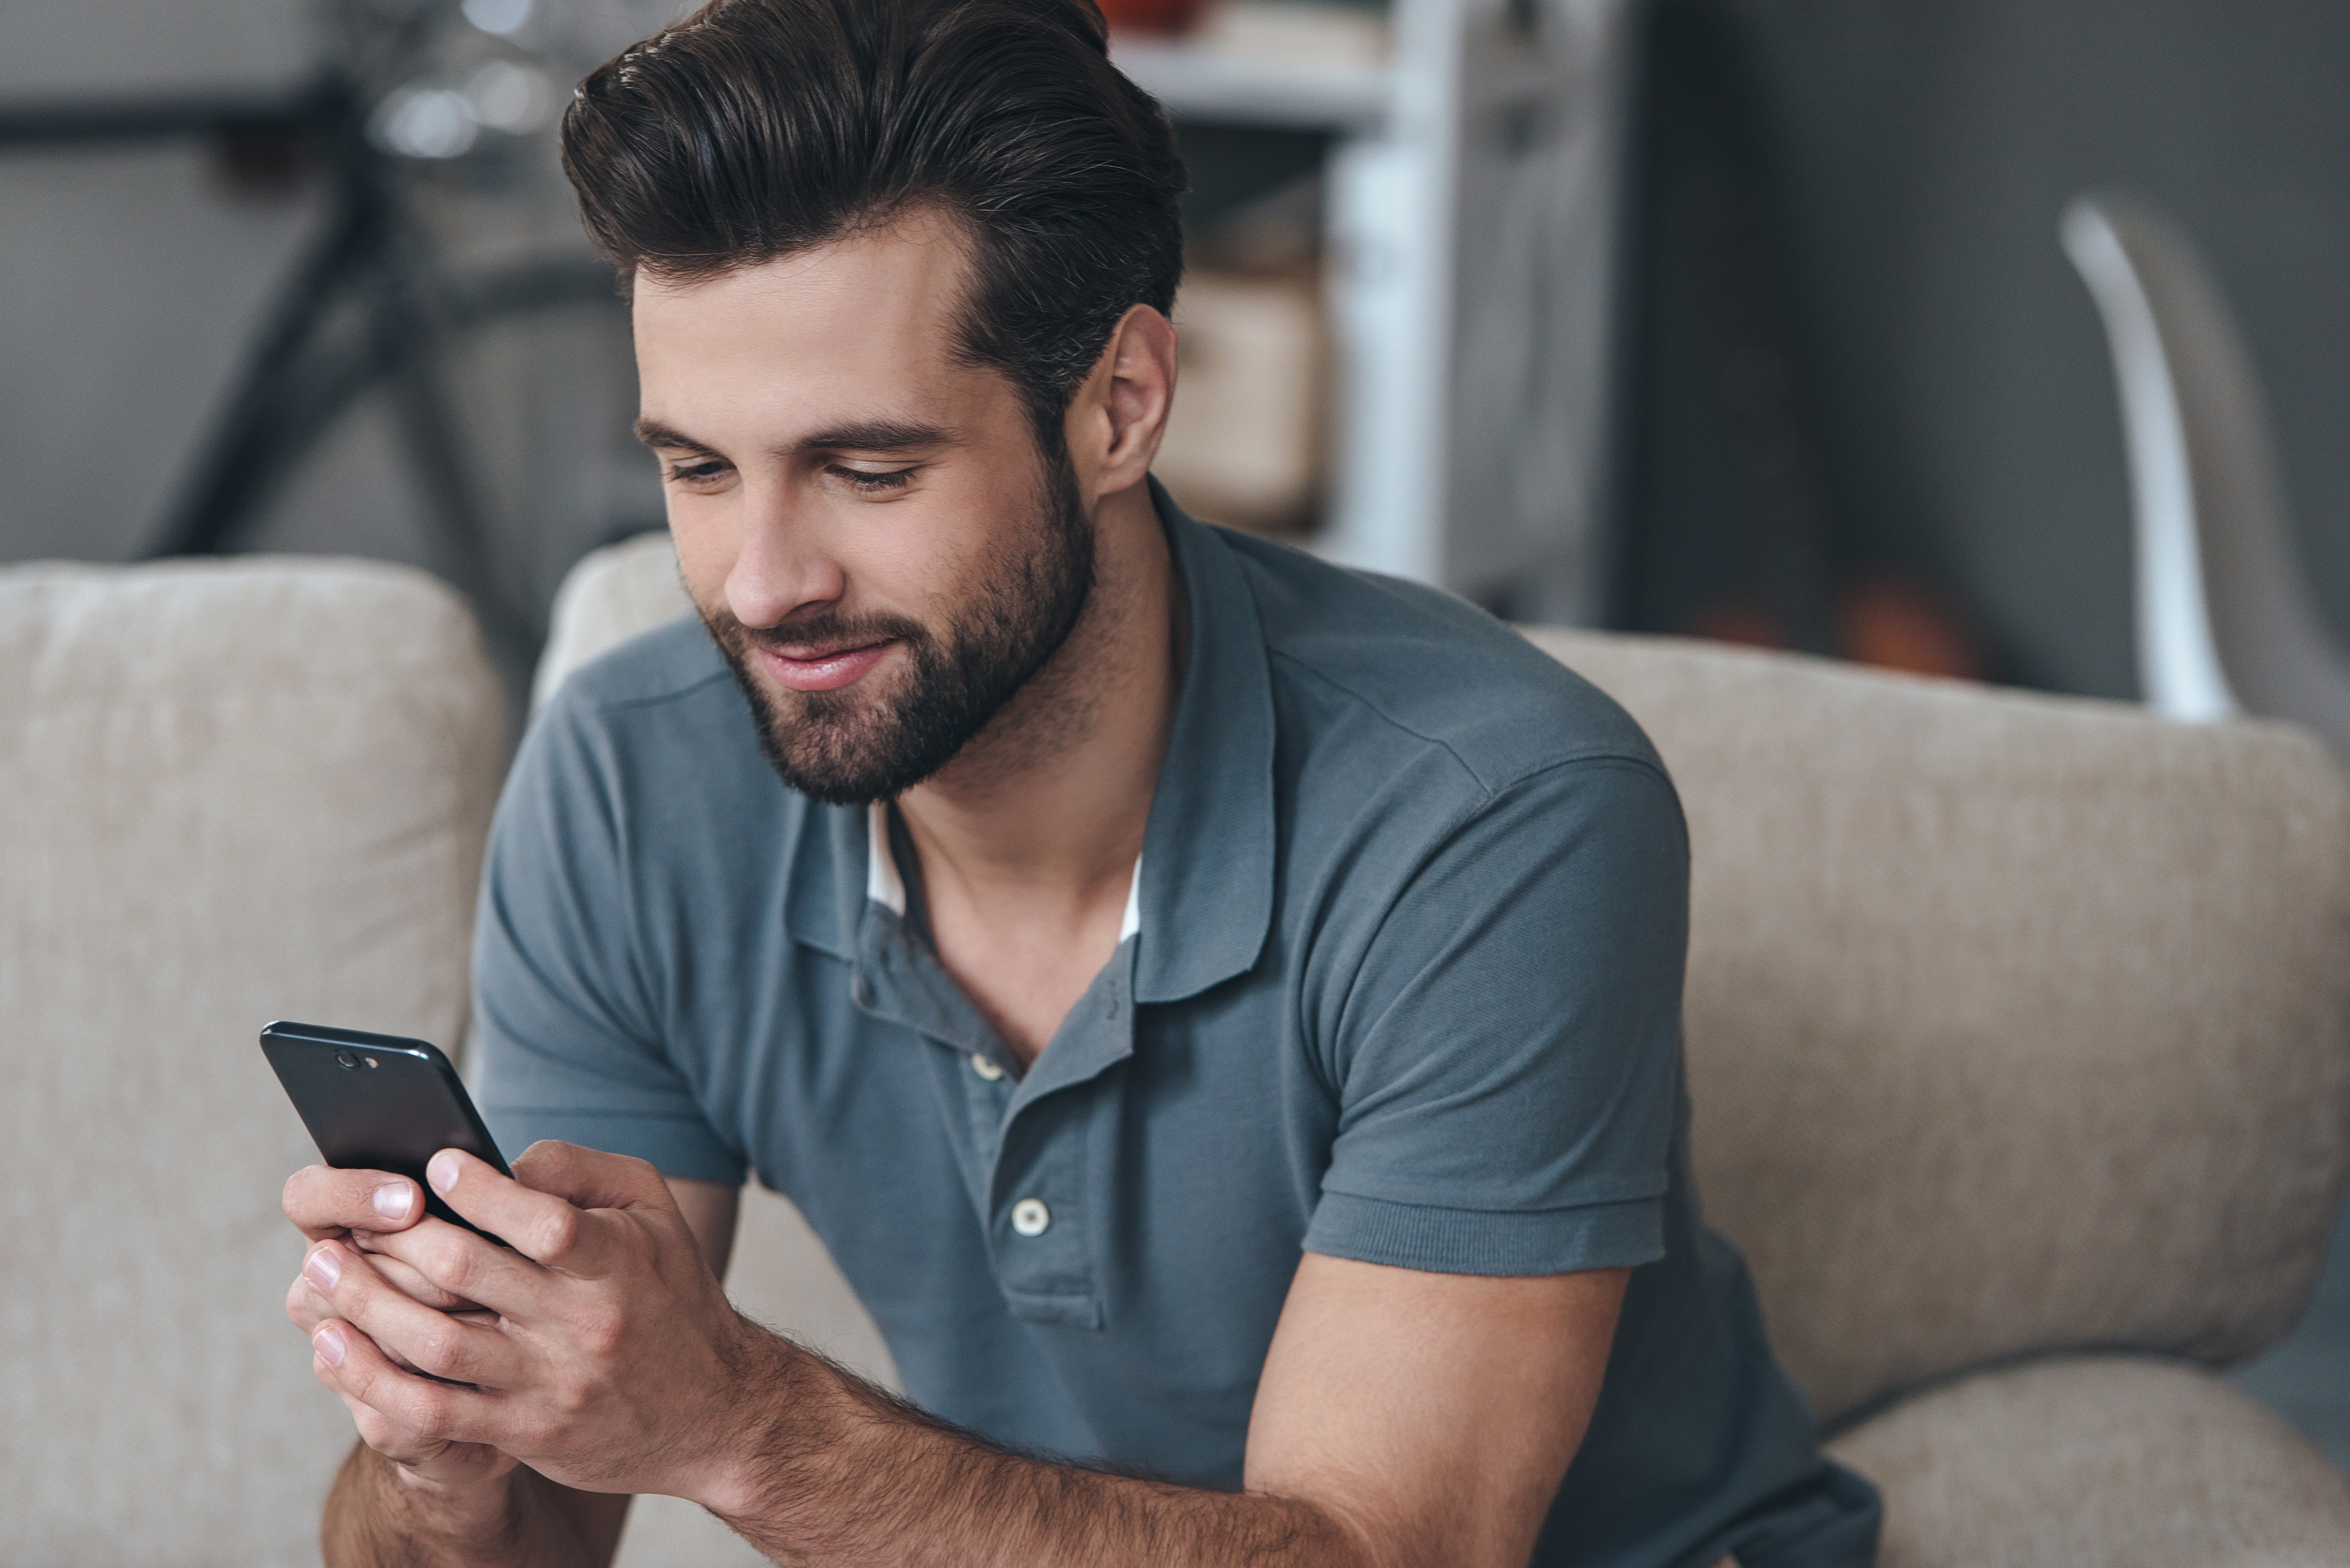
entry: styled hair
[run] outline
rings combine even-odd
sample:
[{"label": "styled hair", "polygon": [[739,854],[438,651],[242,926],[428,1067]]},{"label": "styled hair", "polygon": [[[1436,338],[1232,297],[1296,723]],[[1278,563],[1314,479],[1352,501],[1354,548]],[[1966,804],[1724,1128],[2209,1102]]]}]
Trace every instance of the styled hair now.
[{"label": "styled hair", "polygon": [[562,159],[592,242],[626,276],[639,271],[664,281],[696,282],[874,229],[925,206],[955,219],[971,243],[971,274],[956,329],[962,358],[1003,369],[1017,386],[1051,451],[1059,449],[1061,418],[1122,315],[1138,302],[1169,312],[1181,273],[1180,201],[1187,177],[1160,106],[1108,63],[1106,23],[1091,0],[713,0],[698,12],[599,67],[579,87],[562,123]]}]

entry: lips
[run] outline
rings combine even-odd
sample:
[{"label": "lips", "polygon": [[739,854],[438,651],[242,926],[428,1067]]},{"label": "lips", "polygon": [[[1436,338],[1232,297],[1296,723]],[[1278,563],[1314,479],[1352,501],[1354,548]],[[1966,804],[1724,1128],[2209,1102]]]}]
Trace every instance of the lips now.
[{"label": "lips", "polygon": [[829,691],[847,686],[868,672],[897,643],[893,639],[864,645],[833,649],[798,658],[763,646],[757,651],[763,664],[783,686],[793,691],[811,692]]}]

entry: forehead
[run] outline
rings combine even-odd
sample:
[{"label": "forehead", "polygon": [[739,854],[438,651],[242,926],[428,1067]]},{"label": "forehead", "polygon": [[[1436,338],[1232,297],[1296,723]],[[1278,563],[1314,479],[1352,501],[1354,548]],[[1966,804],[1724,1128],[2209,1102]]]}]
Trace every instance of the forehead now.
[{"label": "forehead", "polygon": [[901,406],[953,397],[975,374],[953,355],[953,326],[966,285],[968,248],[961,231],[943,217],[920,213],[886,226],[702,281],[667,283],[639,271],[632,289],[633,322],[645,414],[673,423],[743,414],[827,419],[846,404]]}]

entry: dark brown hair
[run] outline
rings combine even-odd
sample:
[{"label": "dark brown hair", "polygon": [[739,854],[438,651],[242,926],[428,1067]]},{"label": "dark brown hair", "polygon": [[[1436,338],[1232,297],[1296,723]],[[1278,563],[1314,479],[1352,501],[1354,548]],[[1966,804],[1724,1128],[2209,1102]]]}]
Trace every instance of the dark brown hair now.
[{"label": "dark brown hair", "polygon": [[1091,0],[714,0],[699,12],[602,65],[580,87],[562,122],[563,160],[592,241],[625,275],[640,269],[663,279],[695,281],[836,240],[931,203],[960,221],[972,243],[972,279],[958,328],[965,358],[1002,369],[1020,389],[1050,451],[1060,448],[1060,420],[1122,314],[1136,302],[1170,311],[1181,270],[1180,202],[1186,178],[1164,111],[1107,61],[1105,23]]}]

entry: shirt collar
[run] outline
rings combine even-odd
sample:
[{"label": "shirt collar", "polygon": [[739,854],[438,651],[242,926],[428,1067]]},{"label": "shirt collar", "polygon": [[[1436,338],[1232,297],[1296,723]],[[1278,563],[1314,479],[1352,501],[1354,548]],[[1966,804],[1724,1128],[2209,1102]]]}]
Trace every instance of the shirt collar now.
[{"label": "shirt collar", "polygon": [[1189,600],[1190,639],[1183,683],[1146,833],[1139,892],[1141,933],[1133,989],[1137,1003],[1174,1002],[1198,993],[1253,968],[1270,929],[1274,905],[1275,847],[1274,793],[1274,721],[1268,659],[1255,599],[1234,551],[1219,532],[1187,516],[1154,478],[1149,485]]},{"label": "shirt collar", "polygon": [[[1154,477],[1149,489],[1187,594],[1190,637],[1182,688],[1122,923],[1120,942],[1139,934],[1133,993],[1136,1002],[1171,1002],[1198,993],[1253,967],[1270,929],[1274,888],[1274,714],[1268,661],[1255,600],[1233,551],[1216,530],[1184,514]],[[877,902],[903,917],[906,892],[889,845],[886,810],[810,806],[827,830],[802,836],[792,901],[795,937],[852,961],[866,906]]]},{"label": "shirt collar", "polygon": [[[907,909],[906,888],[890,844],[889,804],[876,801],[867,807],[868,834],[866,898],[868,903],[879,903],[903,920]],[[1133,869],[1118,940],[1121,943],[1139,931],[1139,905],[1142,859],[1139,857]]]}]

